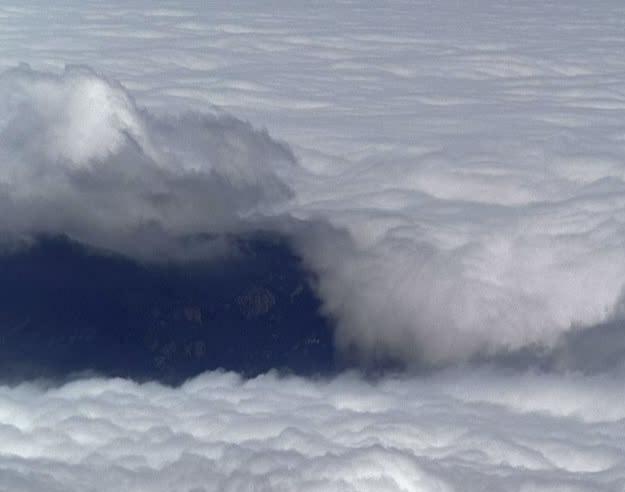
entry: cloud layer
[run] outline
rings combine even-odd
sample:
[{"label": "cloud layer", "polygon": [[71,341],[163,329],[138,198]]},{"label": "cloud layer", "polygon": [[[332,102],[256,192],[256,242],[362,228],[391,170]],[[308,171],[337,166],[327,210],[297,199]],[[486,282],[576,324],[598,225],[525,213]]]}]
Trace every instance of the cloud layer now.
[{"label": "cloud layer", "polygon": [[248,124],[231,117],[187,113],[181,116],[157,117],[139,109],[124,88],[86,68],[69,67],[60,75],[39,73],[23,66],[0,75],[0,200],[3,211],[0,227],[5,236],[39,233],[65,234],[92,244],[142,256],[152,256],[151,247],[162,253],[158,246],[167,236],[180,237],[188,235],[237,231],[244,216],[254,215],[264,205],[282,201],[289,197],[290,191],[275,173],[280,167],[293,165],[294,160],[288,148],[270,139],[265,133],[256,131]]},{"label": "cloud layer", "polygon": [[[350,374],[322,381],[266,375],[246,382],[235,374],[206,373],[177,388],[105,378],[80,380],[57,387],[35,382],[0,388],[0,491],[226,491],[621,492],[625,489],[624,320],[625,244],[625,40],[621,2],[448,1],[338,2],[177,2],[44,2],[28,0],[0,11],[0,246],[43,233],[59,234],[136,258],[206,258],[225,251],[212,235],[268,229],[287,236],[316,277],[325,312],[337,323],[336,338],[346,357],[379,360],[397,358],[409,364],[444,365],[477,357],[489,357],[492,368],[447,371],[417,378],[386,376],[373,384]],[[548,372],[513,372],[508,366],[543,366]],[[565,373],[571,367],[596,375]]]},{"label": "cloud layer", "polygon": [[246,382],[231,373],[206,373],[175,389],[152,383],[143,385],[117,379],[84,380],[49,389],[33,384],[0,388],[0,489],[18,492],[44,490],[81,491],[143,490],[158,491],[359,491],[459,492],[464,491],[536,491],[617,492],[625,486],[625,446],[622,438],[625,395],[619,377],[588,378],[539,375],[498,375],[485,371],[445,374],[421,381],[392,379],[370,384],[348,374],[331,381],[315,381],[293,378],[280,379],[272,373]]},{"label": "cloud layer", "polygon": [[[412,363],[440,364],[529,347],[554,347],[564,333],[617,319],[625,275],[625,140],[621,110],[625,107],[622,27],[612,22],[623,14],[616,1],[589,6],[582,20],[578,3],[540,5],[520,1],[516,5],[394,2],[391,6],[361,8],[355,18],[350,5],[320,4],[313,11],[297,2],[284,3],[268,17],[261,6],[232,9],[189,4],[177,9],[102,6],[88,11],[79,6],[50,8],[47,29],[39,29],[37,8],[1,8],[2,51],[9,66],[25,59],[46,73],[17,69],[2,75],[0,168],[2,229],[13,232],[62,232],[90,243],[139,255],[164,250],[174,237],[269,225],[263,221],[284,216],[326,225],[291,229],[280,223],[277,230],[290,234],[310,268],[318,274],[318,288],[326,310],[338,323],[337,340],[347,353],[366,358],[394,357]],[[215,104],[263,126],[290,144],[292,150],[236,119],[215,115]],[[87,63],[128,88],[85,69],[59,70],[67,63]]]}]

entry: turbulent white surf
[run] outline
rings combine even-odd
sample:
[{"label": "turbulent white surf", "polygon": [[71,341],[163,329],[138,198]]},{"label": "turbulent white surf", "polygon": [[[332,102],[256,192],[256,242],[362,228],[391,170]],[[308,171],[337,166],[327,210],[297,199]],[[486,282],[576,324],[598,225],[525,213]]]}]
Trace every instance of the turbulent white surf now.
[{"label": "turbulent white surf", "polygon": [[[256,224],[284,231],[283,217],[316,224],[288,232],[319,283],[317,287],[327,313],[337,320],[337,344],[364,358],[398,358],[408,363],[440,365],[517,350],[548,352],[569,332],[620,335],[625,309],[625,9],[620,2],[457,1],[325,2],[81,2],[0,2],[0,230],[6,238],[51,231],[138,257],[169,248],[172,236],[243,230]],[[176,390],[115,380],[89,380],[46,391],[29,386],[1,390],[0,488],[12,490],[152,490],[417,490],[622,491],[624,486],[622,391],[618,376],[504,375],[494,366],[482,372],[420,380],[384,380],[375,386],[347,377],[325,383],[268,376],[244,384],[232,375],[207,374]]]}]

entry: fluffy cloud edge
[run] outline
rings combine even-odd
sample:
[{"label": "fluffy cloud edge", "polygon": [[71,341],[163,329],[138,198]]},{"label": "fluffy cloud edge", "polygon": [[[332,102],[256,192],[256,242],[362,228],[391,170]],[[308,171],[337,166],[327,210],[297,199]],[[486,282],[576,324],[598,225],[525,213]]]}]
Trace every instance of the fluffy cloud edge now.
[{"label": "fluffy cloud edge", "polygon": [[[625,448],[620,438],[625,412],[621,373],[594,377],[573,374],[505,373],[484,368],[461,372],[448,372],[425,378],[387,377],[372,383],[352,373],[322,380],[282,377],[272,372],[247,381],[234,373],[214,372],[203,374],[176,388],[153,383],[139,384],[123,379],[91,378],[48,387],[36,382],[0,388],[0,487],[13,490],[38,490],[46,483],[47,490],[115,490],[122,484],[129,490],[237,491],[250,489],[268,491],[430,491],[491,490],[523,491],[536,490],[614,491],[625,484]],[[94,474],[102,478],[93,483]]]}]

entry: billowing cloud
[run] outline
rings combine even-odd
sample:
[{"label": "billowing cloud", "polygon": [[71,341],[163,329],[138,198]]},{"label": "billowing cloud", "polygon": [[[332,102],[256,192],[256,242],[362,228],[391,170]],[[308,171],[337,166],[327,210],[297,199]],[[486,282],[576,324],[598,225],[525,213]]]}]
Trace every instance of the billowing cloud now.
[{"label": "billowing cloud", "polygon": [[[524,168],[523,156],[492,156],[499,164],[468,165],[452,156],[444,156],[431,163],[428,156],[405,162],[381,161],[362,175],[352,174],[340,183],[345,187],[321,185],[333,194],[300,206],[298,213],[305,217],[325,217],[331,224],[348,229],[352,242],[329,236],[303,248],[307,258],[320,274],[319,288],[328,310],[340,319],[339,340],[345,346],[361,350],[365,356],[382,352],[408,360],[421,358],[436,363],[537,345],[554,346],[562,334],[570,330],[592,326],[621,316],[618,306],[625,278],[625,183],[614,168],[590,183],[573,183],[569,168],[552,169],[552,194],[513,203],[500,203],[498,196],[502,178],[521,190],[523,179],[539,179],[542,172]],[[465,196],[446,195],[435,181],[419,182],[427,175],[436,180],[446,180],[448,188]],[[470,182],[474,174],[480,174],[481,190],[471,190]],[[547,166],[558,162],[557,150],[548,160]]]},{"label": "billowing cloud", "polygon": [[336,324],[336,340],[347,357],[443,366],[476,358],[491,365],[368,380],[347,374],[326,381],[266,375],[248,381],[229,373],[206,373],[176,388],[101,377],[54,385],[31,383],[0,387],[0,491],[223,491],[622,492],[625,488],[624,402],[625,318],[625,99],[623,9],[620,2],[453,2],[269,2],[180,2],[178,6],[112,1],[97,4],[71,1],[42,7],[35,2],[0,6],[0,68],[0,124],[0,247],[41,234],[65,234],[78,241],[142,259],[210,257],[225,247],[214,236],[259,228],[287,235],[313,274],[325,311]]},{"label": "billowing cloud", "polygon": [[372,384],[349,374],[327,382],[281,377],[270,374],[246,381],[231,373],[206,373],[175,389],[152,383],[140,385],[121,379],[89,379],[49,388],[32,384],[0,388],[0,489],[16,491],[110,491],[115,490],[186,491],[369,491],[452,492],[485,490],[494,491],[536,491],[617,492],[625,486],[625,446],[622,436],[625,394],[618,375],[593,378],[521,374],[498,375],[486,370],[463,374],[451,373],[418,380],[389,378]]},{"label": "billowing cloud", "polygon": [[187,235],[236,231],[245,217],[257,213],[262,207],[289,198],[290,191],[277,175],[279,168],[293,165],[293,158],[288,148],[270,139],[265,133],[254,130],[249,124],[231,117],[193,114],[157,117],[139,109],[124,88],[86,68],[69,67],[60,75],[38,73],[25,66],[0,74],[0,200],[3,212],[0,227],[5,236],[38,233],[66,234],[92,244],[134,254],[152,256],[150,249],[168,236],[179,237]]},{"label": "billowing cloud", "polygon": [[[248,222],[244,227],[276,227],[290,236],[317,277],[325,309],[337,322],[337,340],[348,354],[438,364],[536,347],[559,347],[563,333],[608,325],[623,314],[618,308],[625,279],[625,127],[620,113],[625,106],[621,28],[612,21],[623,15],[616,1],[589,6],[588,16],[579,17],[579,2],[535,6],[531,1],[512,5],[424,4],[417,19],[411,3],[394,2],[388,9],[361,8],[356,19],[350,6],[316,5],[314,14],[298,1],[283,6],[268,17],[263,6],[221,9],[219,2],[200,9],[190,4],[176,10],[109,5],[86,10],[80,5],[50,9],[50,29],[37,29],[37,9],[0,8],[2,51],[7,66],[23,60],[57,74],[66,63],[91,64],[107,76],[72,68],[59,75],[14,69],[2,76],[0,106],[0,228],[19,233],[62,232],[100,246],[140,255],[163,250],[173,237],[240,230],[242,217]],[[211,116],[215,103],[289,142],[290,148],[230,117]],[[275,217],[293,217],[315,227],[299,224],[296,230]],[[162,116],[192,107],[192,116]]]}]

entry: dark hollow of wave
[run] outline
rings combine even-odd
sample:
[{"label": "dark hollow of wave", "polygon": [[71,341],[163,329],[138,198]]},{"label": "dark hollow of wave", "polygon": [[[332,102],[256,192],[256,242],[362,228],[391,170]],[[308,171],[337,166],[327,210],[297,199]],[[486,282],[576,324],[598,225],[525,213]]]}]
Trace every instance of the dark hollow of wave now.
[{"label": "dark hollow of wave", "polygon": [[320,314],[320,302],[311,287],[311,277],[285,240],[267,235],[232,239],[239,254],[217,261],[156,264],[145,264],[117,255],[96,251],[63,237],[41,237],[33,245],[0,256],[0,374],[4,383],[36,378],[58,379],[93,373],[176,384],[207,370],[222,368],[251,376],[273,369],[304,375],[324,374],[335,371],[335,358],[330,321]]}]

